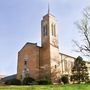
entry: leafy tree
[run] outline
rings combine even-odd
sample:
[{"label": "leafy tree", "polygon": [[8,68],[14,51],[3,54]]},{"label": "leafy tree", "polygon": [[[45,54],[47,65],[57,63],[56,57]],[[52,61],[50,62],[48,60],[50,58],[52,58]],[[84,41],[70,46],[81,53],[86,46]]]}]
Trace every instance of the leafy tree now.
[{"label": "leafy tree", "polygon": [[88,75],[88,71],[86,66],[86,62],[84,61],[83,61],[82,57],[78,56],[75,61],[74,63],[74,67],[72,69],[72,75],[73,73],[72,77],[72,81],[76,81],[78,83],[83,82],[87,82],[89,78]]},{"label": "leafy tree", "polygon": [[78,48],[76,51],[83,53],[85,56],[90,56],[90,7],[88,7],[84,9],[83,14],[83,18],[79,21],[81,22],[77,22],[76,25],[79,30],[80,34],[81,34],[80,37],[82,40],[78,41],[79,40],[73,40],[73,41]]}]

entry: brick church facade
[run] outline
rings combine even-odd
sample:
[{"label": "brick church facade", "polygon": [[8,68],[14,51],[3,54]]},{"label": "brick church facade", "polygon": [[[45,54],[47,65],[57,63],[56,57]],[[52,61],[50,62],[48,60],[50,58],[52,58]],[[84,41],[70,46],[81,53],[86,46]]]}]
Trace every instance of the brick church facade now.
[{"label": "brick church facade", "polygon": [[73,65],[75,58],[71,56],[66,55],[59,52],[59,46],[58,37],[57,24],[55,16],[53,16],[48,10],[48,14],[44,15],[41,21],[41,47],[36,45],[38,44],[37,43],[33,43],[27,42],[24,46],[18,53],[18,58],[17,75],[17,79],[21,79],[20,80],[28,76],[33,78],[37,80],[44,79],[49,79],[53,81],[51,82],[57,82],[62,75],[71,75],[71,69],[73,66]]}]

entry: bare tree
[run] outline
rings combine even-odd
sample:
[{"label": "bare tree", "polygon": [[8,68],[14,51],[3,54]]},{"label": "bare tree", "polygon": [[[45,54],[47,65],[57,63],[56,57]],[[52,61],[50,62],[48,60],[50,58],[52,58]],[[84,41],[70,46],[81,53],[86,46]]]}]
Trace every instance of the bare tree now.
[{"label": "bare tree", "polygon": [[90,56],[90,7],[88,7],[84,9],[83,14],[83,18],[79,21],[81,22],[75,23],[80,32],[82,40],[82,43],[80,40],[78,44],[78,41],[73,40],[73,41],[78,48],[78,50],[77,51],[82,53],[86,56]]},{"label": "bare tree", "polygon": [[40,67],[40,71],[41,79],[47,80],[51,80],[53,83],[57,83],[60,78],[61,73],[60,64],[61,63],[58,57],[54,57],[52,60],[52,62],[49,66],[49,64],[46,64]]}]

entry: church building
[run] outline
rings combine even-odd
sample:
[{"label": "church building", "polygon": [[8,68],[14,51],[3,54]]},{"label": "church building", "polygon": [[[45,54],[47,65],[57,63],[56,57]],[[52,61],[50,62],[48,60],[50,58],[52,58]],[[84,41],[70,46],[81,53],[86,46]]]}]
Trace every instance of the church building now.
[{"label": "church building", "polygon": [[69,75],[73,74],[71,72],[72,66],[73,68],[75,58],[73,57],[59,52],[59,44],[58,35],[57,24],[56,17],[50,13],[49,9],[48,12],[45,16],[44,15],[41,21],[41,46],[37,46],[37,43],[35,43],[27,42],[24,46],[18,53],[18,58],[17,75],[17,79],[20,79],[21,80],[28,76],[33,78],[37,80],[48,79],[52,81],[53,82],[57,82],[63,74],[64,75]]}]

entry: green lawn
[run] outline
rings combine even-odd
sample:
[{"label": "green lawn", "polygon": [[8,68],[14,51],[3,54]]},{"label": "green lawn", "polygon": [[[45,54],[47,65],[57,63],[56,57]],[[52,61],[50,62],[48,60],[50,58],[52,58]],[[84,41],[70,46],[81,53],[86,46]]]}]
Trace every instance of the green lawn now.
[{"label": "green lawn", "polygon": [[90,84],[82,84],[78,85],[80,84],[77,84],[73,85],[40,85],[26,86],[0,86],[0,90],[90,90]]}]

